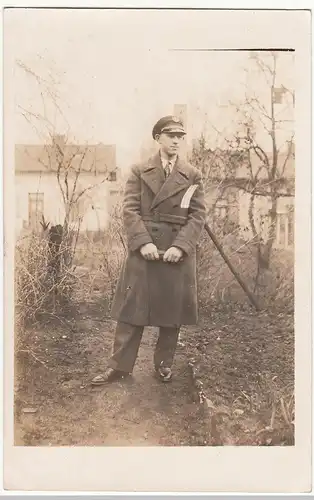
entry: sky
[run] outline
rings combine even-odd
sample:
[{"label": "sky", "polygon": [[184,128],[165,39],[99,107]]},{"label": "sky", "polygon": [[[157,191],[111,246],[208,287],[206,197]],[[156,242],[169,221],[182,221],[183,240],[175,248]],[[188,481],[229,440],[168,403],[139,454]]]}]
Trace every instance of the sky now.
[{"label": "sky", "polygon": [[[10,54],[12,65],[12,88],[15,106],[15,143],[40,143],[39,134],[22,115],[22,109],[43,113],[43,102],[49,120],[54,121],[55,111],[44,89],[57,90],[60,98],[58,102],[69,125],[70,135],[79,142],[116,144],[118,165],[123,167],[136,160],[142,145],[150,141],[152,126],[161,116],[173,113],[173,104],[187,104],[188,114],[187,126],[191,136],[197,137],[204,129],[210,138],[215,137],[214,128],[222,130],[230,129],[237,119],[234,107],[230,106],[229,101],[240,102],[244,95],[245,83],[249,85],[259,99],[267,104],[269,100],[268,88],[259,74],[254,73],[254,64],[246,51],[199,51],[198,48],[209,48],[204,44],[209,28],[208,20],[202,12],[188,12],[140,11],[33,10],[23,9],[7,17],[6,29],[9,34],[5,48]],[[283,54],[278,63],[278,82],[293,89],[293,67],[291,54]],[[52,78],[58,83],[43,85],[15,64],[20,61],[44,79]],[[63,126],[59,119],[55,130],[62,133]],[[260,130],[261,141],[267,141],[264,130]],[[229,27],[227,21],[224,27],[227,36]]]}]

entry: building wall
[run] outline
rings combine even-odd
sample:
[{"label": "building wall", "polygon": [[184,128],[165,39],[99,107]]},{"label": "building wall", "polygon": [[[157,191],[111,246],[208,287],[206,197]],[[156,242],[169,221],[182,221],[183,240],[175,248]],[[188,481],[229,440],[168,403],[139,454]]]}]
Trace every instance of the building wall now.
[{"label": "building wall", "polygon": [[[29,222],[29,194],[38,195],[38,199],[43,197],[43,212],[46,221],[52,224],[62,223],[64,218],[65,212],[64,205],[61,192],[55,175],[48,173],[21,173],[16,175],[15,180],[16,214],[16,235],[18,236],[23,229],[27,229]],[[109,219],[109,213],[111,205],[110,194],[114,187],[112,182],[104,181],[104,176],[100,175],[96,176],[88,173],[81,174],[77,186],[78,193],[93,185],[80,199],[75,208],[74,219],[80,217],[82,230],[96,231],[105,228]]]},{"label": "building wall", "polygon": [[[276,238],[274,244],[275,248],[293,249],[294,232],[293,228],[294,222],[294,197],[283,197],[278,198],[277,215]],[[267,237],[269,226],[268,213],[270,209],[270,202],[264,197],[257,197],[256,195],[254,202],[254,219],[256,228],[265,240]],[[239,224],[241,233],[246,240],[252,238],[253,234],[250,227],[249,216],[250,194],[240,191],[239,192]]]},{"label": "building wall", "polygon": [[[209,223],[214,225],[219,221],[224,223],[228,232],[229,222],[237,224],[239,228],[239,233],[246,242],[253,238],[253,233],[251,228],[249,219],[250,199],[250,194],[238,189],[232,188],[225,189],[222,196],[218,185],[213,185],[207,190],[206,197],[206,204],[210,219]],[[282,248],[286,250],[293,250],[294,246],[294,197],[282,197],[278,199],[277,211],[276,234],[274,244],[274,248]],[[270,209],[270,202],[264,197],[260,197],[256,196],[254,200],[253,213],[256,230],[266,241],[269,229],[269,218],[268,213]]]}]

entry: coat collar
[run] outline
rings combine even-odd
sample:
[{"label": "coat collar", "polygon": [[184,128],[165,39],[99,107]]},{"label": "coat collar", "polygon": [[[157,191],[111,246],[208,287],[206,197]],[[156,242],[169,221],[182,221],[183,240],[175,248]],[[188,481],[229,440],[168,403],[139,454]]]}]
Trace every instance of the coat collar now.
[{"label": "coat collar", "polygon": [[158,193],[165,181],[164,173],[162,167],[160,158],[159,153],[149,159],[147,166],[143,169],[142,176],[144,181],[156,196],[157,192]]},{"label": "coat collar", "polygon": [[184,189],[189,185],[189,175],[186,163],[178,157],[176,162],[169,177],[165,180],[164,174],[159,153],[152,157],[148,163],[147,167],[144,168],[142,175],[144,182],[148,185],[155,195],[151,208],[153,209],[163,201]]}]

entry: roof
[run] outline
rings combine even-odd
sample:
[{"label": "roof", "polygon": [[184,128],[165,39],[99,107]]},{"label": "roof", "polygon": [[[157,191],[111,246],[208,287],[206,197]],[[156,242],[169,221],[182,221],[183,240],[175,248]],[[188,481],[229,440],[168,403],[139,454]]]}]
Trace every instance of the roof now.
[{"label": "roof", "polygon": [[[250,169],[247,156],[246,151],[217,148],[213,150],[207,149],[199,150],[197,143],[195,149],[196,159],[205,165],[211,165],[212,169],[212,174],[218,178],[222,178],[232,176],[239,178],[247,178],[251,177]],[[277,172],[279,177],[292,180],[295,176],[295,155],[293,150],[286,149],[278,152],[277,161]],[[272,165],[272,153],[257,150],[256,154],[252,151],[250,158],[253,177],[258,173],[258,179],[268,178],[268,174],[266,169],[261,167],[266,164],[263,155],[266,155],[270,166]]]},{"label": "roof", "polygon": [[107,173],[116,170],[116,145],[92,144],[81,145],[69,143],[65,144],[56,142],[53,144],[40,145],[18,144],[15,147],[15,172],[19,173],[36,172],[57,172],[59,164],[61,164],[66,167],[84,172],[101,173]]}]

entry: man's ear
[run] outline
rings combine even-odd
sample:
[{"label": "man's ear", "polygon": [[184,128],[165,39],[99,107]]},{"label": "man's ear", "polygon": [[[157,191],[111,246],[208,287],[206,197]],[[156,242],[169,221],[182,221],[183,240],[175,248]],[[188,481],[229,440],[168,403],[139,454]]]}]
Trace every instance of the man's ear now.
[{"label": "man's ear", "polygon": [[160,134],[156,134],[155,136],[155,140],[158,142],[159,142],[160,136]]}]

